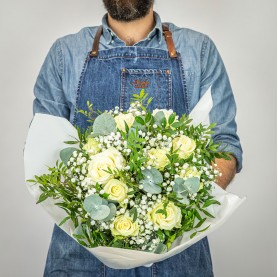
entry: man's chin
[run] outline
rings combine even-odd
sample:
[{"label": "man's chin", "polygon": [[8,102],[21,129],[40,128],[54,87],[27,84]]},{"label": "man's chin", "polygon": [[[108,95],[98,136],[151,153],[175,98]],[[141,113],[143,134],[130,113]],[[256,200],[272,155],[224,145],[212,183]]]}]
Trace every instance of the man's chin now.
[{"label": "man's chin", "polygon": [[128,1],[118,0],[103,0],[104,5],[107,11],[111,17],[115,20],[122,22],[130,22],[138,20],[148,15],[153,5],[154,0],[132,0]]}]

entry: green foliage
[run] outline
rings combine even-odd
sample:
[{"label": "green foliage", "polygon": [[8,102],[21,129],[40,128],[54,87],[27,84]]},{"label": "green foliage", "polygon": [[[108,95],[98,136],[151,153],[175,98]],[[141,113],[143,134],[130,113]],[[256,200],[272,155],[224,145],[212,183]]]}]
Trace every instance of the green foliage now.
[{"label": "green foliage", "polygon": [[116,206],[112,203],[108,204],[108,200],[101,198],[99,195],[95,194],[89,196],[85,198],[83,206],[85,211],[89,213],[90,213],[91,218],[95,220],[109,220],[115,216],[116,212]]},{"label": "green foliage", "polygon": [[108,135],[112,132],[115,132],[116,130],[116,123],[112,115],[107,113],[103,113],[96,118],[93,124],[93,136],[103,136]]},{"label": "green foliage", "polygon": [[[130,127],[125,123],[125,131],[117,130],[115,120],[111,114],[105,113],[98,116],[99,112],[95,112],[91,103],[87,103],[88,111],[79,110],[92,124],[85,131],[77,127],[78,137],[64,143],[71,145],[79,144],[79,148],[69,147],[61,150],[61,163],[57,161],[56,166],[49,169],[49,174],[34,177],[34,180],[27,180],[34,185],[38,185],[42,192],[37,202],[40,203],[49,198],[56,200],[55,204],[66,212],[67,216],[61,220],[60,225],[65,224],[69,220],[73,223],[75,228],[73,236],[81,245],[88,247],[94,247],[102,245],[131,249],[137,248],[129,244],[129,238],[119,236],[113,237],[110,230],[100,229],[101,223],[105,222],[109,225],[112,218],[116,216],[116,211],[124,207],[134,222],[141,218],[138,207],[144,195],[148,193],[154,194],[156,200],[157,194],[161,194],[164,207],[156,211],[167,217],[167,206],[170,200],[181,209],[182,217],[181,227],[170,230],[159,230],[152,233],[152,238],[160,239],[160,244],[152,250],[146,250],[156,253],[162,253],[170,248],[175,239],[192,230],[191,239],[200,232],[204,232],[209,226],[204,227],[207,222],[208,218],[214,218],[207,208],[212,205],[221,205],[211,195],[211,178],[204,172],[200,173],[200,178],[194,177],[185,179],[176,177],[183,165],[194,166],[198,172],[206,165],[211,165],[217,158],[230,159],[230,153],[225,152],[225,145],[213,141],[213,130],[216,125],[204,126],[200,123],[197,127],[191,125],[191,120],[186,114],[177,119],[176,113],[171,114],[167,120],[164,112],[160,111],[154,115],[147,109],[152,100],[143,89],[139,94],[134,94],[132,100],[140,104],[139,110],[144,111],[140,116],[135,116],[134,124]],[[110,135],[111,132],[120,132],[122,140],[127,141],[127,148],[131,151],[127,154],[122,153],[127,162],[125,166],[129,166],[129,170],[112,170],[108,168],[103,170],[126,184],[129,189],[127,195],[137,204],[121,203],[109,200],[109,194],[101,192],[103,185],[98,183],[83,191],[80,197],[80,180],[74,182],[67,172],[72,166],[66,166],[74,151],[82,152],[88,160],[89,157],[82,148],[87,141],[89,137],[103,136]],[[169,162],[163,171],[154,168],[146,169],[148,158],[144,148],[148,143],[148,138],[142,137],[142,132],[151,133],[154,138],[159,134],[163,136],[163,140],[182,134],[189,137],[195,141],[198,154],[194,152],[189,158],[181,159],[178,154],[178,150],[174,151],[173,146],[167,154]],[[168,182],[168,188],[171,180],[171,184],[173,191],[166,191],[164,182]],[[85,197],[93,186],[97,194]],[[169,178],[164,179],[165,172],[169,173]],[[197,163],[193,160],[198,156]],[[203,184],[200,189],[200,180]]]},{"label": "green foliage", "polygon": [[133,101],[139,102],[141,104],[142,110],[146,111],[150,103],[152,102],[153,98],[153,97],[148,98],[148,94],[147,92],[146,94],[144,89],[142,89],[139,94],[133,94],[133,97],[130,99]]},{"label": "green foliage", "polygon": [[66,148],[60,151],[60,157],[64,164],[67,165],[67,163],[72,155],[74,151],[79,151],[79,149],[73,147],[70,147]]},{"label": "green foliage", "polygon": [[139,183],[143,186],[143,190],[146,192],[153,194],[157,194],[161,193],[162,190],[160,186],[158,185],[161,184],[163,182],[163,178],[160,172],[156,169],[152,167],[151,169],[146,169],[142,170],[143,179],[139,181],[141,182]]}]

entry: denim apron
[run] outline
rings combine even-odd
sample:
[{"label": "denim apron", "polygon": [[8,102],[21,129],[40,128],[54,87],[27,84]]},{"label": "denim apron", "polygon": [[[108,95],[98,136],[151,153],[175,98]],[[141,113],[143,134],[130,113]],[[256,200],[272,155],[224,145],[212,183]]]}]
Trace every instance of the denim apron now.
[{"label": "denim apron", "polygon": [[[180,53],[176,51],[172,36],[167,25],[163,25],[163,32],[169,51],[154,48],[131,46],[117,47],[107,50],[98,50],[99,42],[102,31],[102,26],[100,26],[94,40],[93,49],[88,53],[80,79],[76,101],[77,109],[87,110],[87,99],[93,104],[93,109],[103,111],[108,110],[117,106],[125,110],[128,108],[133,94],[139,93],[142,88],[154,98],[148,109],[172,109],[178,114],[189,113],[185,79]],[[49,250],[44,275],[62,277],[66,276],[79,277],[93,276],[98,277],[137,277],[141,276],[148,277],[154,276],[163,277],[209,277],[213,276],[211,256],[207,236],[179,254],[161,262],[156,263],[149,267],[144,266],[126,270],[118,270],[107,267],[73,239],[68,236],[65,232],[55,225]],[[80,113],[75,112],[73,123],[81,128],[86,128],[89,124],[86,117]]]}]

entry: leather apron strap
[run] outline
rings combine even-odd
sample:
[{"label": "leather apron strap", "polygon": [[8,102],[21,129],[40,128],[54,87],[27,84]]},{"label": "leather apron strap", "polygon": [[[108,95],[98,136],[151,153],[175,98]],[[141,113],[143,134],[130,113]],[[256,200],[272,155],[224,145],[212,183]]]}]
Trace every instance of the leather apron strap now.
[{"label": "leather apron strap", "polygon": [[[174,42],[173,40],[171,31],[169,29],[169,25],[167,24],[163,24],[163,34],[165,38],[168,49],[169,55],[172,58],[176,58],[177,56],[177,52],[175,48]],[[98,56],[99,46],[100,37],[101,37],[103,29],[101,24],[101,26],[99,26],[98,30],[95,36],[94,42],[93,43],[93,47],[90,54],[90,57],[96,57]]]}]

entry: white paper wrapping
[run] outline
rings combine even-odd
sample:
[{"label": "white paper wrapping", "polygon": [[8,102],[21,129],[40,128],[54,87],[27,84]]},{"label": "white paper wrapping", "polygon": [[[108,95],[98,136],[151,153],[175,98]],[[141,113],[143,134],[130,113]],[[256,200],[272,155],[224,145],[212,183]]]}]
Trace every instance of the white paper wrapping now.
[{"label": "white paper wrapping", "polygon": [[[213,192],[215,199],[222,203],[219,205],[215,205],[208,207],[208,211],[214,215],[215,219],[208,218],[202,226],[202,229],[209,225],[209,229],[203,233],[199,233],[192,239],[189,238],[191,232],[187,232],[181,237],[175,240],[171,248],[167,253],[161,254],[148,253],[146,252],[108,247],[86,248],[102,262],[109,267],[117,269],[127,269],[142,266],[150,266],[152,263],[161,261],[179,253],[189,247],[209,234],[222,225],[229,217],[244,201],[247,197],[241,197],[225,191],[215,184],[215,189]],[[48,173],[48,166],[54,166],[56,161],[59,157],[60,150],[68,146],[63,142],[78,137],[76,129],[72,126],[70,122],[63,118],[44,114],[35,114],[29,129],[24,152],[25,174],[25,180],[32,179],[37,175]],[[209,124],[209,113],[212,107],[212,101],[210,87],[200,100],[190,115],[193,119],[193,124],[196,125],[200,123]],[[54,200],[48,199],[40,204],[49,214],[58,225],[67,214],[54,204]],[[38,187],[32,183],[26,182],[27,188],[37,201],[41,193]],[[71,235],[74,226],[68,221],[60,227],[68,234]]]}]

